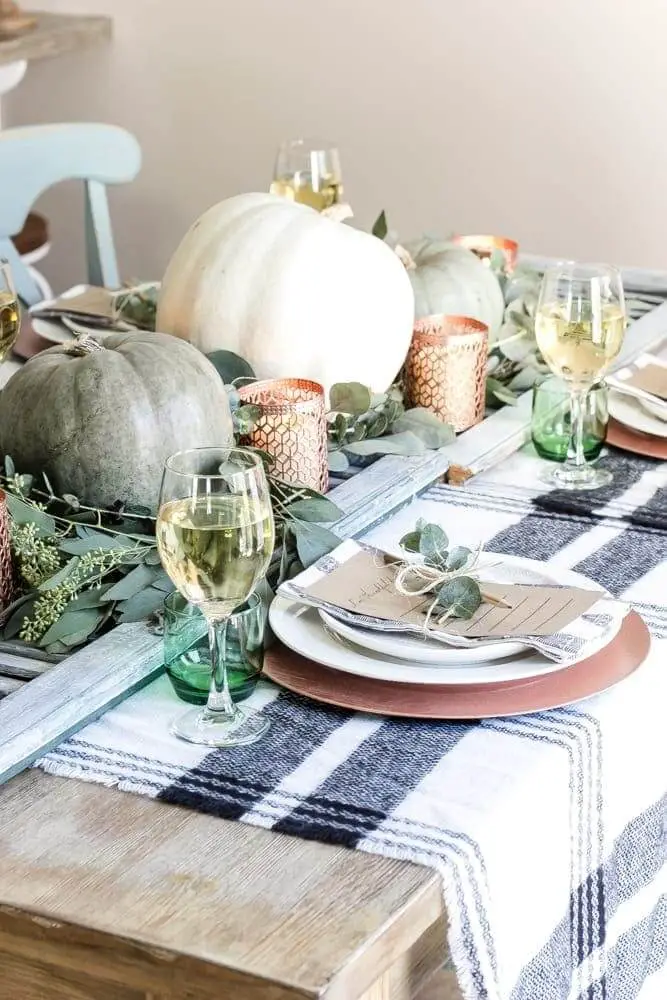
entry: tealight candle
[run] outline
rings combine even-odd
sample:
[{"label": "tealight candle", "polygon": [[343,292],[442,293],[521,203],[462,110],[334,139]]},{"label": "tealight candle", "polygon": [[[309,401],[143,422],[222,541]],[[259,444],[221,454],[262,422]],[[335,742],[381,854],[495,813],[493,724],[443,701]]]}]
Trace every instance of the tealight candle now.
[{"label": "tealight candle", "polygon": [[519,244],[515,241],[507,238],[488,235],[458,235],[453,238],[454,243],[465,247],[473,252],[484,262],[489,264],[494,252],[499,251],[504,255],[504,272],[509,275],[514,271],[518,260]]},{"label": "tealight candle", "polygon": [[244,442],[264,451],[275,460],[272,469],[278,478],[289,484],[307,486],[322,493],[328,484],[327,426],[324,388],[318,383],[303,379],[279,379],[252,383],[238,390],[242,403],[259,405],[262,413]]}]

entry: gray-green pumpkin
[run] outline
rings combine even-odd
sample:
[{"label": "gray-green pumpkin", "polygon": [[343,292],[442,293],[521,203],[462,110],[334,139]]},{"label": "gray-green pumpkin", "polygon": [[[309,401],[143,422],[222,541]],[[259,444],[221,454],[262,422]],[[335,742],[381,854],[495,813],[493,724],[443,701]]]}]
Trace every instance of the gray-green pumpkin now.
[{"label": "gray-green pumpkin", "polygon": [[156,510],[164,460],[172,453],[187,448],[230,444],[233,440],[233,426],[227,395],[219,375],[206,357],[189,343],[169,336],[143,332],[108,334],[98,342],[76,342],[51,348],[34,357],[11,378],[0,394],[0,449],[11,456],[19,473],[46,473],[58,494],[66,492],[93,506],[110,507],[117,501]]}]

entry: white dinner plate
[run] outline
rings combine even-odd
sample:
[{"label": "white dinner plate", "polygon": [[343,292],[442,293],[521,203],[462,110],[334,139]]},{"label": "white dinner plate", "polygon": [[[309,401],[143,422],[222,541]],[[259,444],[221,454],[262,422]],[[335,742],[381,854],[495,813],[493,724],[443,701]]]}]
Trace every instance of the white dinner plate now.
[{"label": "white dinner plate", "polygon": [[[582,657],[574,657],[565,663],[554,662],[531,650],[515,656],[510,655],[498,660],[442,666],[420,663],[410,663],[398,657],[362,649],[340,636],[325,630],[317,610],[279,595],[270,605],[269,620],[274,634],[287,646],[310,660],[340,671],[366,677],[405,683],[430,684],[465,684],[494,683],[527,679],[556,671],[579,661]],[[559,569],[552,572],[558,583],[590,589],[599,589],[587,578],[573,571]],[[620,616],[602,636],[599,643],[585,655],[590,655],[609,643],[619,631],[622,621]]]},{"label": "white dinner plate", "polygon": [[610,416],[620,423],[636,431],[658,437],[667,437],[667,422],[648,411],[639,400],[610,389],[608,407]]},{"label": "white dinner plate", "polygon": [[[324,610],[320,610],[319,614],[327,627],[347,640],[362,648],[412,662],[442,666],[489,662],[522,654],[528,649],[523,643],[512,641],[479,642],[474,649],[448,646],[437,640],[356,627],[341,621]],[[508,583],[529,583],[539,585],[554,585],[559,583],[558,574],[549,573],[533,560],[515,556],[484,553],[480,565],[489,564],[484,576],[485,582]]]}]

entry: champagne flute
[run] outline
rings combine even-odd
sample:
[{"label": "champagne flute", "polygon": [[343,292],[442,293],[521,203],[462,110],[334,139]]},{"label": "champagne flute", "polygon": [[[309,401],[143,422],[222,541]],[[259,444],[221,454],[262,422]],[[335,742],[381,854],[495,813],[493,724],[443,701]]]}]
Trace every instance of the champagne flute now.
[{"label": "champagne flute", "polygon": [[212,674],[207,706],[203,709],[191,710],[173,724],[172,732],[190,742],[218,747],[231,747],[253,743],[263,735],[270,723],[258,714],[249,715],[232,702],[225,660],[226,623],[233,611],[247,600],[266,571],[274,548],[275,532],[268,483],[260,457],[248,448],[215,447],[182,451],[168,458],[164,467],[156,531],[158,549],[163,567],[183,597],[201,610],[207,621],[212,665]]},{"label": "champagne flute", "polygon": [[20,329],[20,313],[16,291],[14,285],[10,264],[6,259],[0,259],[0,364],[5,361],[7,356],[11,351],[17,339]]},{"label": "champagne flute", "polygon": [[584,425],[586,396],[591,387],[601,379],[621,350],[626,324],[625,302],[621,275],[617,269],[609,265],[583,265],[572,262],[562,262],[547,269],[543,277],[535,320],[535,333],[538,346],[551,371],[567,383],[570,393],[571,419],[571,437],[566,463],[549,471],[547,478],[551,484],[567,490],[594,489],[609,484],[613,477],[609,471],[596,468],[587,463],[584,452]]},{"label": "champagne flute", "polygon": [[274,171],[273,181],[270,188],[271,193],[308,205],[316,210],[321,211],[341,202],[343,193],[341,167],[338,151],[332,144],[317,140],[301,139],[291,139],[282,143],[278,151]]}]

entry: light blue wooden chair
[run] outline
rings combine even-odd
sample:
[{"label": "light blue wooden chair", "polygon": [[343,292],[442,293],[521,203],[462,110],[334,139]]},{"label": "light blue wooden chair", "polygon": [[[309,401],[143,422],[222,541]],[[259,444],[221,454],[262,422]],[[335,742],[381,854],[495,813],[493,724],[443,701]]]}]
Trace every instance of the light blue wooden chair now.
[{"label": "light blue wooden chair", "polygon": [[88,283],[113,288],[120,286],[105,185],[129,182],[135,178],[141,166],[141,151],[137,140],[125,130],[112,125],[74,123],[32,126],[0,130],[0,257],[5,257],[11,264],[18,295],[30,307],[43,299],[43,292],[12,244],[11,236],[21,230],[34,203],[45,190],[64,180],[79,179],[85,182],[85,225]]}]

